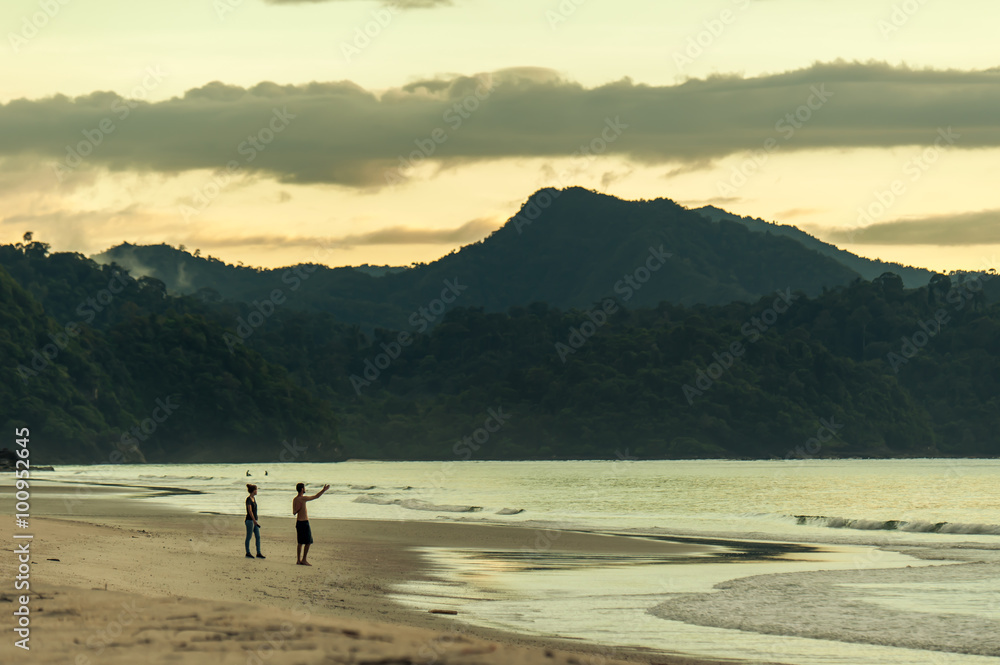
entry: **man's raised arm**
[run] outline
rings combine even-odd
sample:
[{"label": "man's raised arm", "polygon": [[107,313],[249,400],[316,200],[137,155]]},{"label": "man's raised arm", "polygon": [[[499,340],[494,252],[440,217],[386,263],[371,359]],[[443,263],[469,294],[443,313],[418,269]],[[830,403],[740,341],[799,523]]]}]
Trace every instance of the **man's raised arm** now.
[{"label": "man's raised arm", "polygon": [[322,490],[315,495],[304,498],[308,501],[315,500],[321,496],[329,489],[330,485],[326,484],[322,489]]}]

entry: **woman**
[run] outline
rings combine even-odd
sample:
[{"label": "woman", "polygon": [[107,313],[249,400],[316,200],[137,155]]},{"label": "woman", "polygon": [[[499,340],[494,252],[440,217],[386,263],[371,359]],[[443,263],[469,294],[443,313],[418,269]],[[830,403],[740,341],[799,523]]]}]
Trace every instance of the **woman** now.
[{"label": "woman", "polygon": [[258,521],[258,510],[255,498],[257,491],[257,486],[252,484],[247,484],[249,495],[246,500],[246,537],[245,542],[246,558],[254,558],[250,551],[250,543],[251,535],[255,536],[257,554],[255,558],[264,559],[267,558],[261,554],[260,541],[260,526]]}]

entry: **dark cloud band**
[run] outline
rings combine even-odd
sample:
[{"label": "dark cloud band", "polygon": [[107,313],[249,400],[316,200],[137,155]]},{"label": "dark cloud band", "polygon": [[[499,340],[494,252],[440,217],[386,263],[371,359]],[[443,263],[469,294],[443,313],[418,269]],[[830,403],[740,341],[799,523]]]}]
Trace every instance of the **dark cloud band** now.
[{"label": "dark cloud band", "polygon": [[919,245],[952,246],[1000,245],[1000,209],[977,212],[935,216],[916,219],[904,219],[877,223],[851,230],[841,229],[829,230],[823,235],[832,241],[866,245]]},{"label": "dark cloud band", "polygon": [[[419,82],[376,94],[349,82],[284,85],[265,83],[246,89],[216,82],[188,92],[182,97],[156,103],[124,102],[112,93],[99,92],[73,99],[62,96],[36,100],[16,100],[0,106],[0,157],[47,158],[74,170],[100,165],[108,169],[165,172],[234,168],[297,183],[327,183],[358,187],[382,187],[393,173],[405,180],[421,162],[442,165],[520,157],[557,157],[595,153],[623,156],[637,162],[698,165],[729,155],[760,149],[770,139],[781,151],[931,145],[941,128],[952,127],[960,138],[956,150],[1000,146],[1000,71],[953,71],[913,70],[885,65],[836,62],[764,77],[717,76],[670,86],[641,85],[625,80],[590,89],[541,69],[508,70],[481,77],[460,76]],[[616,128],[615,141],[605,141],[610,127]]]}]

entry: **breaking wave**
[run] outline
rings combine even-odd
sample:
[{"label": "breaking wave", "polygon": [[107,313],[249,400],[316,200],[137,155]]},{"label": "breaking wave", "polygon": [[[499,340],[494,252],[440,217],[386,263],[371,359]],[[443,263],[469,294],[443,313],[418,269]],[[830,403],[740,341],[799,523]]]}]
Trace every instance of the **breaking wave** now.
[{"label": "breaking wave", "polygon": [[841,529],[847,529],[873,531],[898,531],[920,533],[964,534],[969,535],[1000,535],[1000,525],[976,523],[941,522],[933,522],[898,520],[885,520],[853,519],[837,517],[801,515],[790,516],[795,520],[797,525]]},{"label": "breaking wave", "polygon": [[468,513],[481,511],[482,507],[475,506],[455,505],[438,505],[415,499],[386,499],[373,496],[359,496],[354,499],[354,503],[366,503],[380,505],[397,505],[405,509],[438,512]]}]

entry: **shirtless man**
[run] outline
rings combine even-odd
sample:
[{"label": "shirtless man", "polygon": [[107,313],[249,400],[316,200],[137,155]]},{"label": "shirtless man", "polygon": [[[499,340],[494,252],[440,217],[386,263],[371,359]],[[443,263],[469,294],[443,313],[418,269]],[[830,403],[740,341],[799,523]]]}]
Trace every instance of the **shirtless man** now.
[{"label": "shirtless man", "polygon": [[305,483],[298,483],[296,487],[297,495],[293,500],[292,509],[297,518],[296,522],[297,542],[297,565],[311,565],[307,560],[309,548],[313,541],[309,524],[306,503],[320,497],[331,487],[327,483],[320,492],[311,496],[305,496]]}]

